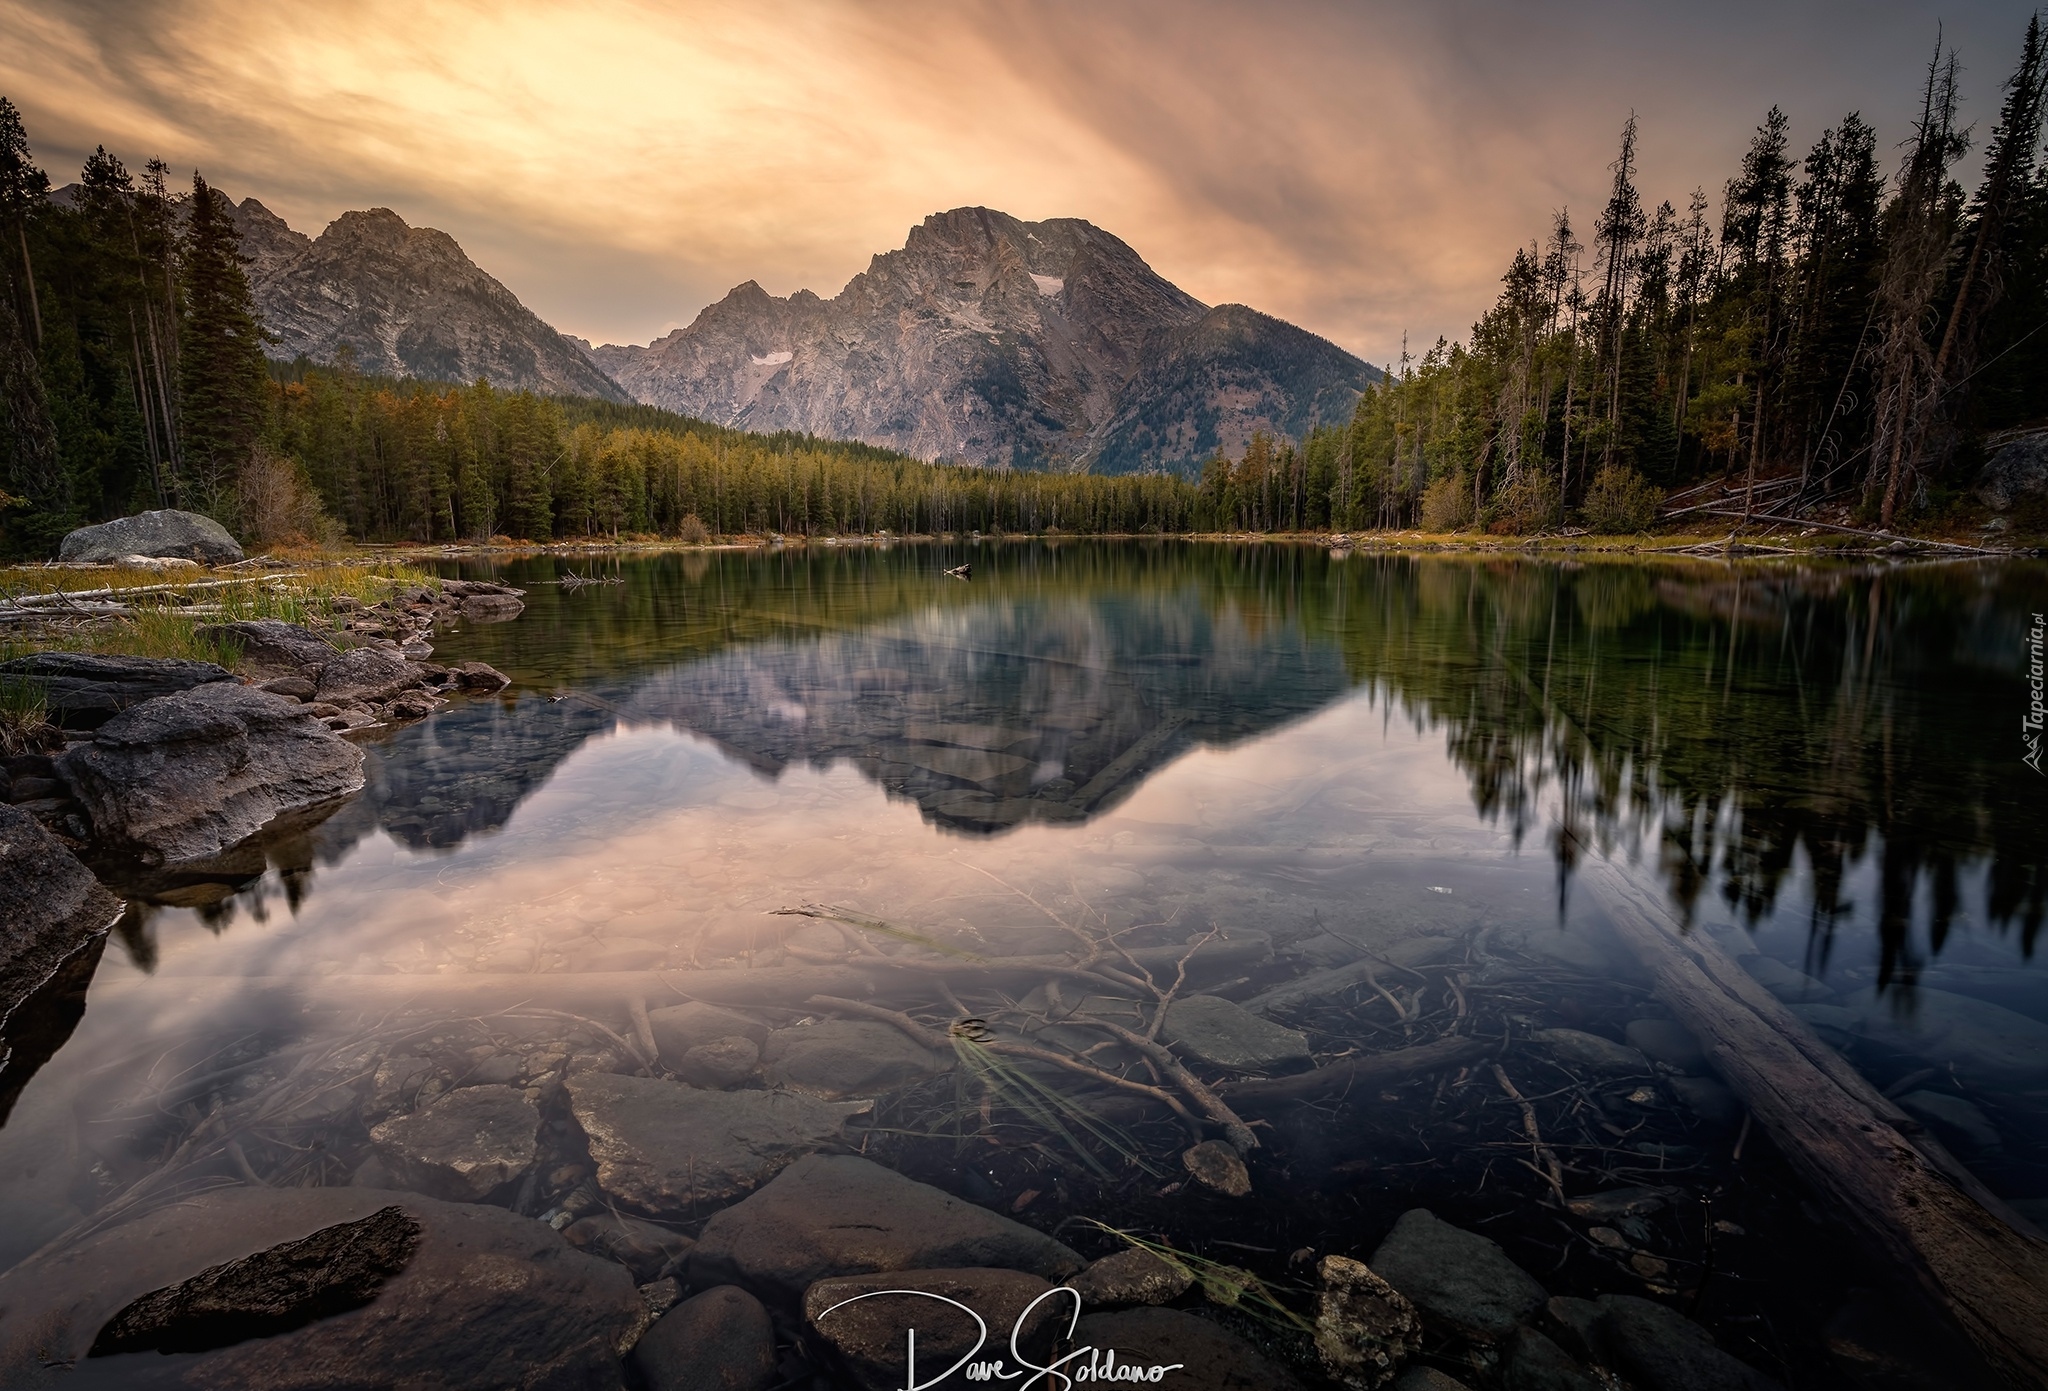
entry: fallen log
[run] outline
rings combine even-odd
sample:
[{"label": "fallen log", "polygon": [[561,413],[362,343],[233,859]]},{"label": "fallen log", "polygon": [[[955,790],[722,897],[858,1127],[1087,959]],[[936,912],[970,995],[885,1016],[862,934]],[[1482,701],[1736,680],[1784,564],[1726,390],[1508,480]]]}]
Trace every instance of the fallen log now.
[{"label": "fallen log", "polygon": [[1252,1079],[1220,1083],[1215,1089],[1220,1096],[1235,1105],[1258,1109],[1274,1103],[1315,1099],[1346,1092],[1395,1085],[1421,1075],[1472,1064],[1487,1055],[1496,1045],[1475,1037],[1453,1036],[1384,1053],[1355,1056],[1308,1072],[1278,1078]]},{"label": "fallen log", "polygon": [[2048,1388],[2048,1240],[1993,1195],[1936,1142],[1702,932],[1686,932],[1660,896],[1639,886],[1608,860],[1592,858],[1580,866],[1580,878],[1655,979],[1660,1000],[1697,1036],[1711,1064],[1775,1141],[1793,1168],[1873,1256],[1909,1278],[1966,1335],[1997,1373],[2015,1387]]}]

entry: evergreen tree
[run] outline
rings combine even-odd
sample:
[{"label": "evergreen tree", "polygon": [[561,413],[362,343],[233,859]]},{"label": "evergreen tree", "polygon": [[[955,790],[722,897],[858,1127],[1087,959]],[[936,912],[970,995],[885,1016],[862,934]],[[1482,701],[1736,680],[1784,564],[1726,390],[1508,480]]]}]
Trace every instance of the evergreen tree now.
[{"label": "evergreen tree", "polygon": [[195,173],[182,254],[183,323],[180,338],[180,410],[185,471],[181,483],[181,504],[223,519],[232,519],[236,480],[251,457],[262,427],[268,383],[262,340],[227,200]]}]

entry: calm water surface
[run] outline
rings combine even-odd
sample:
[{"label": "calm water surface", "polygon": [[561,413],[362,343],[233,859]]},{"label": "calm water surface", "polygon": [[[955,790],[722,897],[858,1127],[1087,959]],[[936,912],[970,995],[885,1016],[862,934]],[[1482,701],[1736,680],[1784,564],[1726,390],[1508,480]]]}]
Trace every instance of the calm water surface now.
[{"label": "calm water surface", "polygon": [[[1490,1233],[1555,1293],[1650,1293],[1694,1312],[1737,1355],[1797,1385],[1845,1385],[1819,1345],[1851,1287],[1869,1283],[1726,1093],[1668,1067],[1605,1076],[1535,1036],[1564,1027],[1623,1042],[1631,1025],[1667,1014],[1572,872],[1589,855],[1616,858],[1919,1113],[1995,1190],[2040,1214],[2048,1193],[2048,984],[2036,948],[2048,887],[2048,781],[2022,764],[2027,628],[2048,599],[2048,568],[2032,564],[1781,568],[1334,555],[1306,548],[1063,543],[676,555],[611,564],[616,583],[566,588],[548,558],[485,572],[529,589],[521,619],[437,637],[437,659],[490,661],[514,686],[368,740],[370,788],[326,819],[208,865],[124,884],[139,900],[99,961],[76,1026],[23,1090],[15,1068],[0,1140],[0,1268],[127,1205],[219,1182],[346,1184],[367,1158],[369,1125],[407,1104],[380,1070],[391,1057],[424,1058],[426,1096],[486,1073],[559,1108],[563,1069],[623,1065],[633,979],[651,1009],[688,997],[692,972],[908,955],[957,961],[1193,942],[1254,944],[1194,981],[1239,1001],[1314,972],[1382,960],[1375,977],[1276,1011],[1325,1061],[1466,1031],[1501,1040],[1507,1070],[1535,1103],[1573,1194],[1654,1182],[1676,1195],[1609,1248],[1542,1201],[1518,1113],[1483,1071],[1266,1113],[1249,1200],[1177,1184],[1186,1136],[1165,1114],[1107,1106],[1109,1137],[996,1103],[974,1115],[946,1076],[885,1093],[864,1144],[869,1155],[1097,1251],[1075,1218],[1141,1231],[1293,1289],[1297,1250],[1367,1255],[1399,1211],[1419,1204]],[[1065,1003],[1010,978],[981,989],[956,979],[960,1004],[1001,1034],[1034,1035]],[[565,1171],[497,1199],[541,1216],[577,1179]],[[941,1029],[954,1010],[923,980],[891,999]],[[195,1144],[208,1119],[284,1082],[284,1098]],[[760,1007],[768,1024],[814,1017],[793,998]],[[861,925],[775,913],[809,906]]]}]

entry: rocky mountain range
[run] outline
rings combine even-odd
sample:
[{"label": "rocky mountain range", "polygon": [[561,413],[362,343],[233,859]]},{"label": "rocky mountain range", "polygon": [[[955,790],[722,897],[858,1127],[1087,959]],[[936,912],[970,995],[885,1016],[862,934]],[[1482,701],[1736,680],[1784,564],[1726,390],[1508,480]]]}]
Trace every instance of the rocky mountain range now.
[{"label": "rocky mountain range", "polygon": [[899,250],[879,255],[832,300],[804,290],[778,299],[750,280],[701,313],[695,321],[644,347],[608,345],[590,349],[591,359],[640,401],[756,431],[793,430],[891,447],[916,456],[998,466],[1190,471],[1219,449],[1237,453],[1258,428],[1299,438],[1318,423],[1341,421],[1377,371],[1325,339],[1240,305],[1210,308],[1161,277],[1120,239],[1078,218],[1029,223],[987,208],[961,208],[925,219]]},{"label": "rocky mountain range", "polygon": [[591,345],[550,328],[440,230],[411,227],[388,208],[348,212],[310,238],[251,198],[234,207],[254,296],[278,356],[333,363],[346,346],[361,371],[459,383],[485,378],[502,387],[650,404],[740,428],[859,440],[920,457],[1002,467],[1191,472],[1218,450],[1236,454],[1260,428],[1299,439],[1318,424],[1341,421],[1378,371],[1323,338],[1241,305],[1206,306],[1153,271],[1127,243],[1079,218],[1026,222],[988,208],[964,208],[926,218],[900,249],[878,255],[831,300],[806,290],[778,299],[750,280],[702,311],[692,323],[644,346]]},{"label": "rocky mountain range", "polygon": [[496,280],[477,266],[445,231],[409,227],[395,212],[381,208],[343,213],[316,238],[304,236],[251,197],[234,208],[252,289],[263,323],[279,340],[269,350],[276,356],[332,363],[344,344],[352,350],[357,368],[369,373],[457,382],[486,378],[498,386],[621,401],[630,399],[614,381]]}]

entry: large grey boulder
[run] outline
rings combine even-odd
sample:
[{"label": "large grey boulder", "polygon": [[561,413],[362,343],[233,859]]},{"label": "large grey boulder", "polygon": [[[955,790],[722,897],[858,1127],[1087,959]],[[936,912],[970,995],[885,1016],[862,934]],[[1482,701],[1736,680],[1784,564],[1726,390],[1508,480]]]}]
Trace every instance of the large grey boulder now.
[{"label": "large grey boulder", "polygon": [[398,652],[382,648],[359,648],[350,651],[334,653],[321,667],[317,681],[315,700],[337,704],[382,702],[404,690],[419,686],[422,682],[422,672]]},{"label": "large grey boulder", "polygon": [[812,1156],[797,1160],[755,1194],[710,1218],[689,1258],[693,1284],[735,1281],[794,1300],[813,1283],[829,1275],[974,1266],[1019,1269],[1054,1281],[1081,1269],[1086,1263],[1068,1247],[1030,1228],[855,1156]]},{"label": "large grey boulder", "polygon": [[839,1139],[847,1118],[868,1108],[868,1103],[836,1103],[787,1092],[705,1090],[661,1079],[592,1072],[570,1078],[567,1085],[574,1117],[588,1137],[601,1189],[623,1205],[653,1215],[688,1213],[700,1204],[725,1200],[754,1190],[795,1160]]},{"label": "large grey boulder", "polygon": [[1994,511],[2004,511],[2029,498],[2048,499],[2048,431],[2031,433],[2009,441],[1992,453],[1981,470],[1977,483],[1977,496]]},{"label": "large grey boulder", "polygon": [[1487,1238],[1443,1222],[1425,1208],[1406,1211],[1370,1258],[1369,1267],[1420,1310],[1426,1323],[1477,1342],[1492,1343],[1508,1337],[1522,1320],[1546,1303],[1546,1291]]},{"label": "large grey boulder", "polygon": [[185,559],[208,565],[232,563],[244,559],[243,549],[220,523],[196,513],[168,509],[146,512],[69,532],[60,544],[59,560],[74,563],[112,564],[130,555]]},{"label": "large grey boulder", "polygon": [[235,683],[221,682],[142,702],[101,725],[92,743],[74,747],[56,762],[57,771],[86,810],[96,838],[156,866],[209,857],[248,838],[277,817],[356,792],[364,786],[363,753],[290,700]]},{"label": "large grey boulder", "polygon": [[185,659],[130,657],[56,651],[33,653],[0,664],[0,682],[20,681],[41,691],[50,720],[73,731],[96,728],[114,715],[145,700],[184,691],[200,685],[233,679],[232,673],[216,664]]},{"label": "large grey boulder", "polygon": [[[619,1344],[645,1317],[626,1268],[576,1251],[545,1225],[494,1207],[449,1204],[416,1195],[352,1188],[282,1189],[236,1188],[197,1194],[0,1274],[0,1366],[10,1387],[108,1386],[240,1389],[430,1386],[440,1391],[574,1391],[620,1387]],[[214,1268],[395,1207],[420,1228],[415,1249],[362,1307],[328,1314],[295,1328],[203,1351],[87,1357],[103,1327],[138,1297],[180,1285]]]},{"label": "large grey boulder", "polygon": [[20,1003],[52,978],[62,965],[115,922],[123,905],[100,885],[92,873],[26,811],[0,803],[0,1026]]}]

